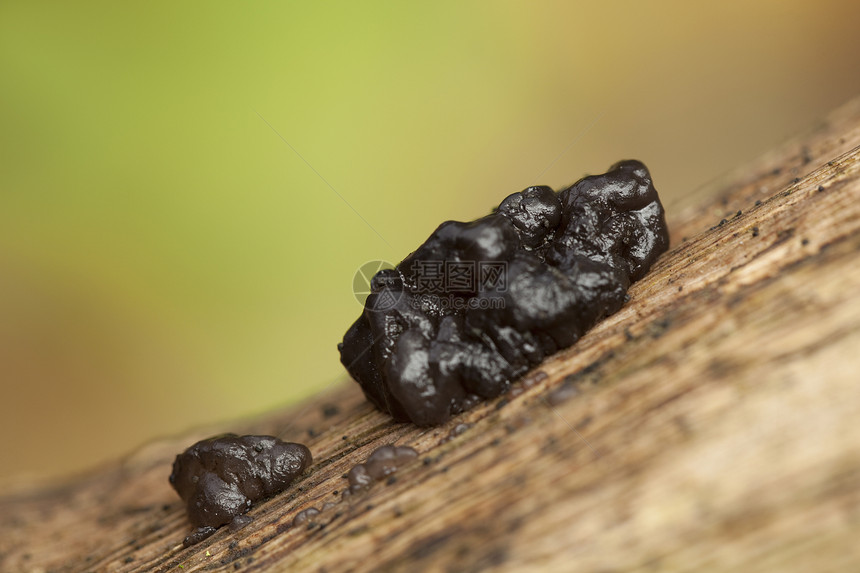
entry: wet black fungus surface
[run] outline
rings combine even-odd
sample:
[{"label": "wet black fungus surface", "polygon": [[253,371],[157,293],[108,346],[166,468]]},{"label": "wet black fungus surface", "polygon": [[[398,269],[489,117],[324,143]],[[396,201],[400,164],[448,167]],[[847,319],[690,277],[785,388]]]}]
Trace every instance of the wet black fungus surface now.
[{"label": "wet black fungus surface", "polygon": [[250,509],[253,503],[285,490],[312,462],[312,456],[307,447],[301,444],[283,442],[274,437],[264,436],[227,434],[198,442],[176,457],[169,481],[185,503],[189,519],[199,530],[189,537],[189,543],[198,541],[213,533],[215,529],[236,519],[236,526],[241,527],[249,521],[241,516]]},{"label": "wet black fungus surface", "polygon": [[[643,276],[668,245],[668,232],[661,204],[647,168],[639,161],[621,161],[604,174],[586,177],[557,193],[543,185],[507,196],[493,213],[472,222],[446,221],[414,252],[393,269],[381,270],[373,279],[363,313],[346,333],[339,347],[342,362],[370,402],[399,421],[411,421],[419,425],[437,425],[480,401],[502,395],[513,382],[549,355],[574,344],[593,324],[622,308],[629,285]],[[470,282],[461,275],[452,289],[450,269],[472,269],[475,281]]]},{"label": "wet black fungus surface", "polygon": [[373,451],[364,464],[367,474],[375,480],[381,480],[397,471],[398,468],[416,458],[418,455],[417,451],[410,447],[406,446],[382,446]]},{"label": "wet black fungus surface", "polygon": [[302,524],[307,522],[315,516],[320,514],[320,510],[314,507],[310,507],[297,513],[293,519],[292,524],[294,527]]},{"label": "wet black fungus surface", "polygon": [[[353,466],[347,474],[349,488],[343,492],[345,498],[368,489],[374,483],[390,477],[403,465],[410,462],[418,457],[417,451],[407,446],[396,446],[388,445],[380,447],[373,451],[364,463]],[[394,482],[389,480],[389,485]]]}]

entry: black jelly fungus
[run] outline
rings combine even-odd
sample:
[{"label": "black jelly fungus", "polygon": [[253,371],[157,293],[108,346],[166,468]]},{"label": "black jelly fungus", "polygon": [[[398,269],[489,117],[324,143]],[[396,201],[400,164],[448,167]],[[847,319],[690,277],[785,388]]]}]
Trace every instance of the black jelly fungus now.
[{"label": "black jelly fungus", "polygon": [[227,434],[203,440],[195,444],[176,457],[170,477],[171,484],[186,504],[187,513],[192,524],[201,529],[214,530],[247,512],[253,503],[282,491],[312,463],[312,456],[307,447],[301,444],[283,442],[275,437],[265,436]]},{"label": "black jelly fungus", "polygon": [[417,458],[418,454],[413,448],[406,446],[383,446],[378,448],[368,457],[367,461],[363,464],[368,475],[375,480],[380,480],[397,471],[398,468],[413,459]]},{"label": "black jelly fungus", "polygon": [[184,538],[183,543],[183,547],[189,547],[200,542],[214,534],[217,530],[217,528],[212,526],[201,526],[194,530],[191,534]]},{"label": "black jelly fungus", "polygon": [[363,487],[369,487],[374,482],[374,478],[369,475],[364,464],[357,464],[351,468],[347,475],[350,486]]},{"label": "black jelly fungus", "polygon": [[321,511],[314,507],[310,507],[297,513],[293,519],[292,524],[294,527],[307,522],[313,517],[319,514]]},{"label": "black jelly fungus", "polygon": [[[549,355],[574,344],[593,324],[622,308],[629,285],[643,276],[669,244],[663,209],[647,169],[641,162],[630,160],[617,163],[605,174],[586,177],[557,193],[544,186],[533,186],[505,198],[494,212],[473,222],[446,221],[416,250],[395,267],[375,274],[363,313],[349,329],[339,347],[342,362],[370,402],[399,421],[411,421],[419,425],[438,425],[482,399],[494,398],[506,392],[512,383]],[[451,273],[471,269],[472,277]]]},{"label": "black jelly fungus", "polygon": [[228,527],[231,532],[236,532],[240,530],[250,524],[253,520],[249,517],[245,515],[238,515],[232,519],[229,523]]},{"label": "black jelly fungus", "polygon": [[[344,493],[344,498],[355,494],[366,490],[375,482],[387,478],[389,485],[395,482],[390,480],[399,467],[418,457],[418,452],[409,446],[397,446],[387,445],[378,448],[372,452],[364,463],[357,464],[350,469],[347,475],[350,486]],[[424,463],[427,464],[427,458]]]}]

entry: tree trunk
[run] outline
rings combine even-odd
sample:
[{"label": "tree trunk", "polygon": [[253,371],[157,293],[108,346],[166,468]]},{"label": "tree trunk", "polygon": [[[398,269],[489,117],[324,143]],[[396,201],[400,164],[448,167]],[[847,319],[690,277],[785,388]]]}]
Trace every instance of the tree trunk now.
[{"label": "tree trunk", "polygon": [[[356,384],[347,381],[303,404],[263,418],[209,430],[273,434],[309,445],[315,464],[290,490],[251,509],[252,524],[234,533],[225,528],[197,545],[184,549],[181,542],[191,529],[182,505],[167,481],[173,457],[205,433],[158,442],[72,483],[5,495],[0,501],[0,571],[217,571],[291,569],[299,571],[471,570],[612,571],[860,571],[860,282],[860,99],[831,115],[818,129],[668,208],[673,246],[645,278],[631,287],[629,304],[593,329],[573,347],[550,358],[507,395],[484,404],[433,430],[395,423],[366,404]],[[369,491],[341,501],[347,470],[378,446],[390,443],[411,445],[421,457]],[[335,503],[305,524],[292,526],[293,517],[300,509]]]}]

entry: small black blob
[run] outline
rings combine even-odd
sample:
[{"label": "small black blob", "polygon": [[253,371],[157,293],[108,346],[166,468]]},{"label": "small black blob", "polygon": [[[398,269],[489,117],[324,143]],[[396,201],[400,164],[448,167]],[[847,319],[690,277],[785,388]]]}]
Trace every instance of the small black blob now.
[{"label": "small black blob", "polygon": [[319,514],[321,511],[314,507],[310,507],[297,513],[294,518],[292,522],[293,527],[300,525],[309,521],[313,517]]},{"label": "small black blob", "polygon": [[417,451],[410,447],[406,446],[380,446],[368,457],[367,461],[363,464],[368,475],[375,480],[380,480],[396,471],[401,466],[418,457]]},{"label": "small black blob", "polygon": [[363,464],[357,464],[351,468],[347,475],[352,493],[368,488],[373,484],[374,478],[368,474],[366,466]]},{"label": "small black blob", "polygon": [[339,414],[340,410],[337,405],[331,404],[327,404],[322,407],[322,411],[324,418],[330,418],[335,416]]},{"label": "small black blob", "polygon": [[617,163],[605,174],[587,177],[558,192],[543,186],[530,187],[505,198],[493,213],[469,223],[450,221],[441,224],[423,244],[393,269],[382,270],[374,277],[363,313],[346,333],[339,347],[342,362],[372,404],[397,420],[436,426],[480,401],[496,397],[507,391],[510,385],[549,355],[572,345],[593,325],[622,307],[630,284],[642,277],[668,246],[668,232],[662,207],[648,171],[641,162],[631,160]]},{"label": "small black blob", "polygon": [[[228,523],[248,511],[253,503],[282,491],[312,463],[312,456],[307,447],[301,444],[283,442],[275,437],[267,436],[225,434],[203,440],[195,444],[176,457],[169,480],[171,484],[186,504],[187,513],[192,524],[200,529],[200,534],[213,533],[216,528]],[[198,535],[197,540],[206,537]]]},{"label": "small black blob", "polygon": [[[350,487],[342,493],[344,499],[368,489],[377,481],[391,477],[402,466],[410,462],[418,457],[418,452],[409,446],[400,446],[386,445],[375,449],[364,463],[357,464],[350,469],[347,475]],[[389,481],[389,485],[394,482]]]}]

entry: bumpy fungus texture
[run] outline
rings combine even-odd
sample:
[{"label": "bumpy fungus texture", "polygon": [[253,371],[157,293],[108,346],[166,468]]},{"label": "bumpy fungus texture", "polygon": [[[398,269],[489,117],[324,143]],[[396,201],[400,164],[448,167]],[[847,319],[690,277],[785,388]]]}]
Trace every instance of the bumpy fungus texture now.
[{"label": "bumpy fungus texture", "polygon": [[186,545],[204,538],[218,527],[240,518],[253,503],[282,491],[313,462],[309,448],[301,444],[283,442],[274,437],[265,436],[225,434],[198,442],[176,457],[169,480],[176,491],[185,502],[189,519],[198,529],[187,541]]},{"label": "bumpy fungus texture", "polygon": [[[339,347],[342,362],[374,405],[397,420],[436,426],[480,400],[502,395],[514,381],[547,356],[572,345],[594,324],[622,307],[629,284],[641,278],[668,245],[668,232],[662,207],[648,171],[641,162],[630,160],[614,164],[606,174],[586,177],[557,193],[545,186],[532,187],[506,197],[493,213],[470,223],[446,221],[420,247],[393,269],[379,271],[372,281],[364,312],[346,333]],[[470,282],[462,269],[472,269],[474,281]]]},{"label": "bumpy fungus texture", "polygon": [[406,446],[395,446],[387,445],[374,450],[363,464],[357,464],[350,469],[347,475],[349,488],[343,492],[344,499],[367,489],[375,482],[379,481],[393,474],[402,466],[417,458],[419,454],[413,448]]}]

